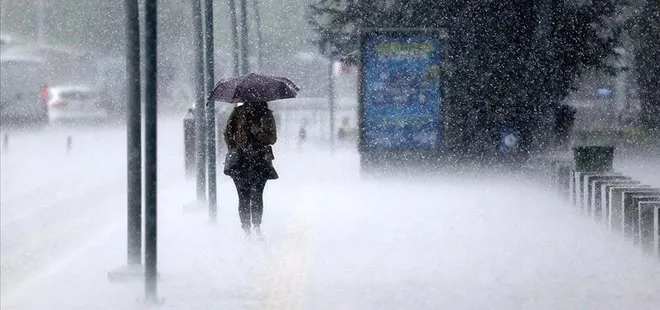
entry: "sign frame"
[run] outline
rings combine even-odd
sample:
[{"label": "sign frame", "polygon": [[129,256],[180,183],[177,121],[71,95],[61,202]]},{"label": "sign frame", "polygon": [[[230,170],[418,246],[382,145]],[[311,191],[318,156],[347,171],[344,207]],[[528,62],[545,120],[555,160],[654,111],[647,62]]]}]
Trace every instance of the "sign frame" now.
[{"label": "sign frame", "polygon": [[[359,134],[358,149],[361,154],[368,153],[387,153],[391,152],[398,153],[412,152],[427,153],[436,153],[445,149],[447,144],[447,81],[446,66],[448,62],[447,57],[447,32],[446,28],[364,28],[359,31],[359,61],[360,69],[358,73],[358,124]],[[367,122],[366,117],[366,74],[365,70],[367,51],[365,44],[369,36],[380,35],[382,34],[396,36],[432,35],[441,40],[438,63],[440,78],[440,83],[438,91],[438,109],[436,135],[436,141],[435,146],[402,147],[398,146],[388,147],[375,147],[369,143],[366,139]]]}]

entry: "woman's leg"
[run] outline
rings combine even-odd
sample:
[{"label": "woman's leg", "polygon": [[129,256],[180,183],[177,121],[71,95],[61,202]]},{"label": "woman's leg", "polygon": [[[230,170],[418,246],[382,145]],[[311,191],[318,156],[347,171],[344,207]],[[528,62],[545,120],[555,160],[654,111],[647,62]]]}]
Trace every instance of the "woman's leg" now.
[{"label": "woman's leg", "polygon": [[250,228],[250,182],[244,179],[234,178],[234,182],[237,190],[239,201],[239,208],[238,208],[241,227],[247,232],[249,232]]},{"label": "woman's leg", "polygon": [[263,194],[265,186],[267,180],[264,178],[258,178],[253,180],[250,190],[250,197],[252,208],[251,207],[252,219],[252,223],[254,227],[258,228],[261,224],[262,220],[263,208]]}]

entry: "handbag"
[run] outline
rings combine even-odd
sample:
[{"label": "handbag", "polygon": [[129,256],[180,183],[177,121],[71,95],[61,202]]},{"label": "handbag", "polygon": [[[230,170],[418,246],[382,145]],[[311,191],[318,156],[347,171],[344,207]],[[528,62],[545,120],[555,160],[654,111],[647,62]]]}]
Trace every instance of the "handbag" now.
[{"label": "handbag", "polygon": [[224,167],[224,171],[223,169],[224,174],[230,176],[234,176],[238,174],[243,163],[244,154],[238,147],[233,149],[229,149],[226,154],[225,158]]}]

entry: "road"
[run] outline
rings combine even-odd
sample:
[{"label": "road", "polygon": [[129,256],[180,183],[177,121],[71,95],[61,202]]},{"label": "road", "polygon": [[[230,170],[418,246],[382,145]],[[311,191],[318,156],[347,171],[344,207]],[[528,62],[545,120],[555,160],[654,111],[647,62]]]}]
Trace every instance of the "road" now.
[{"label": "road", "polygon": [[[89,126],[67,127],[61,126],[19,131],[4,131],[8,136],[9,143],[3,149],[1,165],[2,169],[0,186],[1,200],[0,218],[1,234],[0,246],[1,258],[1,285],[3,293],[29,279],[32,273],[45,268],[51,262],[71,251],[95,234],[125,215],[126,197],[126,131],[124,126]],[[180,133],[172,134],[177,128],[171,119],[165,119],[160,128],[163,145],[161,151],[160,165],[165,167],[180,158],[180,148],[172,148],[181,140]],[[163,169],[163,179],[169,178],[168,171],[178,172],[174,169]]]}]

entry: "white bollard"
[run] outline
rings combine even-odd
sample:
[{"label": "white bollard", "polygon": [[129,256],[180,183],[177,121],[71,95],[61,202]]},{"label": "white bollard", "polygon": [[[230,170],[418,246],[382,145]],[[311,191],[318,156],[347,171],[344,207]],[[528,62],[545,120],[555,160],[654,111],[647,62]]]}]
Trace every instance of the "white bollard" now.
[{"label": "white bollard", "polygon": [[640,245],[645,252],[651,254],[660,259],[660,202],[654,202],[644,201],[639,203],[639,207],[638,224],[640,228],[639,231],[638,238]]},{"label": "white bollard", "polygon": [[609,207],[609,214],[608,227],[610,231],[622,233],[624,232],[624,215],[625,207],[624,202],[625,194],[632,192],[648,191],[650,188],[650,186],[641,184],[643,185],[614,187],[610,188],[609,199],[610,200]]},{"label": "white bollard", "polygon": [[581,206],[583,211],[589,216],[593,216],[593,209],[594,202],[592,192],[593,194],[593,188],[597,180],[613,180],[615,179],[628,178],[618,173],[613,173],[605,172],[607,173],[585,175],[582,186],[582,198]]},{"label": "white bollard", "polygon": [[623,187],[637,187],[641,185],[640,182],[631,180],[630,182],[620,181],[622,182],[617,182],[610,184],[604,184],[601,188],[601,202],[602,222],[609,228],[609,224],[611,209],[611,196],[610,198],[612,188]]},{"label": "white bollard", "polygon": [[593,176],[603,175],[605,172],[576,172],[575,174],[574,204],[580,211],[584,212],[586,208],[583,204],[584,197],[586,189],[585,182],[586,178]]},{"label": "white bollard", "polygon": [[597,179],[592,181],[591,190],[591,213],[594,219],[598,221],[604,222],[603,214],[605,214],[604,209],[606,207],[607,201],[603,199],[606,195],[604,192],[605,186],[628,185],[632,185],[639,184],[639,182],[631,179],[631,178],[622,176],[621,178],[601,179]]},{"label": "white bollard", "polygon": [[638,234],[639,228],[638,224],[639,210],[639,203],[643,201],[660,201],[660,189],[652,188],[647,191],[634,192],[624,193],[624,202],[623,217],[624,233],[625,237],[631,239],[636,242],[635,236]]}]

